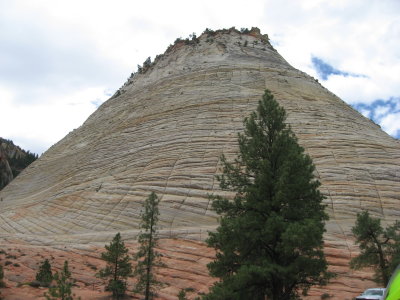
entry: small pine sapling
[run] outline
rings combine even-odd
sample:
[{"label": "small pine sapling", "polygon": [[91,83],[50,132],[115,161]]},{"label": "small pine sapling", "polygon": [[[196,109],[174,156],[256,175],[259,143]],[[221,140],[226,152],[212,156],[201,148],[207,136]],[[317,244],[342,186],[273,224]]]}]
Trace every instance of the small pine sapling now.
[{"label": "small pine sapling", "polygon": [[56,285],[50,287],[48,292],[50,292],[44,294],[46,300],[59,300],[57,299],[66,300],[72,300],[74,299],[74,295],[72,293],[72,287],[75,281],[71,278],[71,274],[68,268],[68,261],[65,261],[64,264],[63,269],[60,273],[56,272],[53,277],[56,283]]},{"label": "small pine sapling", "polygon": [[46,259],[39,268],[39,269],[36,275],[36,279],[40,284],[40,286],[47,287],[49,286],[53,279],[53,275],[51,270],[51,266],[48,259]]},{"label": "small pine sapling", "polygon": [[183,289],[182,288],[178,294],[178,300],[187,300],[186,295],[186,291]]}]

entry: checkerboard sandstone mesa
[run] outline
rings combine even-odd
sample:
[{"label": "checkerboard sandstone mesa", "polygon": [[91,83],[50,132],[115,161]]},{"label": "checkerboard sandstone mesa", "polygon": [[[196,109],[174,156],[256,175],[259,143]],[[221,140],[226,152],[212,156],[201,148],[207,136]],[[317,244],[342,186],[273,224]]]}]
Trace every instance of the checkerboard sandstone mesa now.
[{"label": "checkerboard sandstone mesa", "polygon": [[109,242],[118,230],[126,238],[136,238],[142,203],[152,190],[160,197],[160,236],[166,238],[205,240],[207,231],[217,227],[216,215],[210,208],[209,193],[221,193],[215,175],[221,172],[219,158],[223,152],[229,159],[237,154],[237,133],[243,129],[243,118],[255,109],[265,89],[269,89],[288,114],[288,121],[303,147],[313,160],[330,219],[326,225],[325,250],[334,270],[340,275],[332,283],[333,288],[354,296],[366,283],[360,279],[369,277],[362,273],[349,271],[348,262],[355,251],[351,230],[358,212],[364,209],[390,223],[400,216],[400,143],[385,133],[375,124],[361,115],[311,77],[289,65],[270,44],[267,36],[254,29],[243,32],[234,29],[213,31],[206,30],[201,36],[186,40],[178,40],[152,62],[148,61],[107,101],[80,126],[54,145],[12,182],[0,192],[0,236],[2,242],[17,241],[35,245],[91,244]]}]

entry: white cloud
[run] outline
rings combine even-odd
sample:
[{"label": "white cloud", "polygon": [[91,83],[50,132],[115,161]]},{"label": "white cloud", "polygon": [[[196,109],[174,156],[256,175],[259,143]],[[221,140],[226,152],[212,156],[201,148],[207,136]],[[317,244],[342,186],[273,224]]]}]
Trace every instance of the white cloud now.
[{"label": "white cloud", "polygon": [[[108,98],[104,91],[104,87],[94,87],[81,90],[58,97],[58,101],[52,101],[52,99],[44,99],[43,103],[22,104],[16,105],[13,100],[14,96],[12,91],[0,86],[0,95],[2,103],[2,110],[7,111],[0,119],[0,125],[2,137],[11,139],[18,145],[35,153],[41,154],[50,146],[61,139],[73,129],[79,127],[96,108],[96,103],[103,102]],[[31,143],[35,141],[33,145]]]},{"label": "white cloud", "polygon": [[371,110],[365,109],[361,109],[360,112],[363,116],[367,118],[371,118],[372,115]]},{"label": "white cloud", "polygon": [[[365,75],[367,78],[361,78],[338,76],[332,76],[323,84],[332,91],[349,103],[372,102],[378,98],[385,99],[399,95],[400,73],[400,56],[398,55],[400,46],[400,21],[398,17],[400,10],[400,1],[369,1],[367,6],[363,0],[345,1],[295,1],[283,0],[278,2],[269,1],[271,8],[267,14],[271,19],[272,26],[272,38],[276,39],[278,44],[277,49],[291,64],[315,77],[317,75],[311,64],[311,55],[318,57],[336,68],[346,72]],[[279,9],[285,6],[285,10]]]},{"label": "white cloud", "polygon": [[[400,58],[399,54],[400,48],[400,2],[396,0],[370,0],[366,6],[365,0],[339,0],[335,1],[315,0],[277,0],[219,1],[207,0],[194,3],[182,0],[160,1],[155,0],[143,1],[119,0],[111,1],[79,0],[24,0],[0,1],[0,105],[8,117],[0,119],[0,136],[26,142],[23,146],[32,151],[41,152],[74,128],[78,127],[100,103],[106,99],[105,90],[109,94],[122,85],[131,72],[149,56],[153,58],[164,51],[178,37],[186,37],[193,32],[199,34],[206,28],[218,29],[236,26],[236,28],[256,26],[269,35],[280,54],[295,67],[317,78],[317,74],[311,62],[311,56],[318,57],[339,70],[353,74],[362,74],[366,77],[357,77],[333,75],[321,83],[350,104],[372,104],[377,99],[387,99],[400,96]],[[395,114],[382,115],[382,128],[396,134]],[[24,121],[15,126],[15,113]],[[371,106],[368,114],[365,107],[363,113],[373,117],[374,110]]]},{"label": "white cloud", "polygon": [[385,116],[390,112],[391,108],[389,105],[380,105],[376,107],[375,106],[374,114],[375,118],[380,119]]},{"label": "white cloud", "polygon": [[381,121],[381,125],[384,131],[385,131],[391,135],[397,135],[397,137],[400,133],[400,112],[396,112],[398,113],[389,114],[383,117]]}]

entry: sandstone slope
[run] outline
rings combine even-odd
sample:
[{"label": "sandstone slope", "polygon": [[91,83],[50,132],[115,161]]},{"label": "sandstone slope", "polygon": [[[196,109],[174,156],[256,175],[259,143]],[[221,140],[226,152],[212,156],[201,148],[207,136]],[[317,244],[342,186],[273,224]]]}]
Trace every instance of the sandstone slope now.
[{"label": "sandstone slope", "polygon": [[271,46],[266,35],[261,35],[257,29],[243,35],[234,29],[205,33],[196,40],[178,41],[152,63],[146,63],[141,73],[134,74],[114,96],[106,102],[80,127],[53,146],[0,193],[0,237],[6,242],[24,241],[32,245],[92,244],[111,240],[118,230],[127,238],[136,237],[141,205],[150,192],[154,191],[161,197],[160,212],[161,236],[203,240],[207,231],[216,227],[216,215],[211,210],[207,195],[220,190],[214,176],[219,173],[219,156],[223,153],[232,158],[237,153],[237,132],[241,131],[243,118],[255,109],[264,89],[269,88],[288,113],[288,119],[301,144],[314,161],[330,219],[325,237],[327,252],[336,260],[334,268],[342,268],[343,276],[348,271],[347,264],[355,249],[350,233],[357,212],[367,208],[374,216],[382,218],[384,223],[391,223],[400,216],[400,143],[385,133],[375,124],[361,115],[306,74],[290,66]]}]

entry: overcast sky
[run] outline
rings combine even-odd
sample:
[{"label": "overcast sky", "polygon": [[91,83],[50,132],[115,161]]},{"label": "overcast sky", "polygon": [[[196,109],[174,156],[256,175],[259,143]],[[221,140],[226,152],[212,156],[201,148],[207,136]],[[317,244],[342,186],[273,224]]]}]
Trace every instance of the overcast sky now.
[{"label": "overcast sky", "polygon": [[163,53],[178,37],[186,38],[193,32],[200,34],[208,27],[215,30],[234,26],[238,29],[243,28],[259,27],[263,34],[267,33],[273,45],[290,64],[316,78],[327,88],[381,126],[390,135],[400,138],[400,0],[249,0],[245,1],[223,0],[182,1],[176,0],[129,0],[97,1],[81,0],[0,0],[0,137],[10,139],[26,150],[40,154],[84,122],[92,112],[115,92],[147,57]]}]

